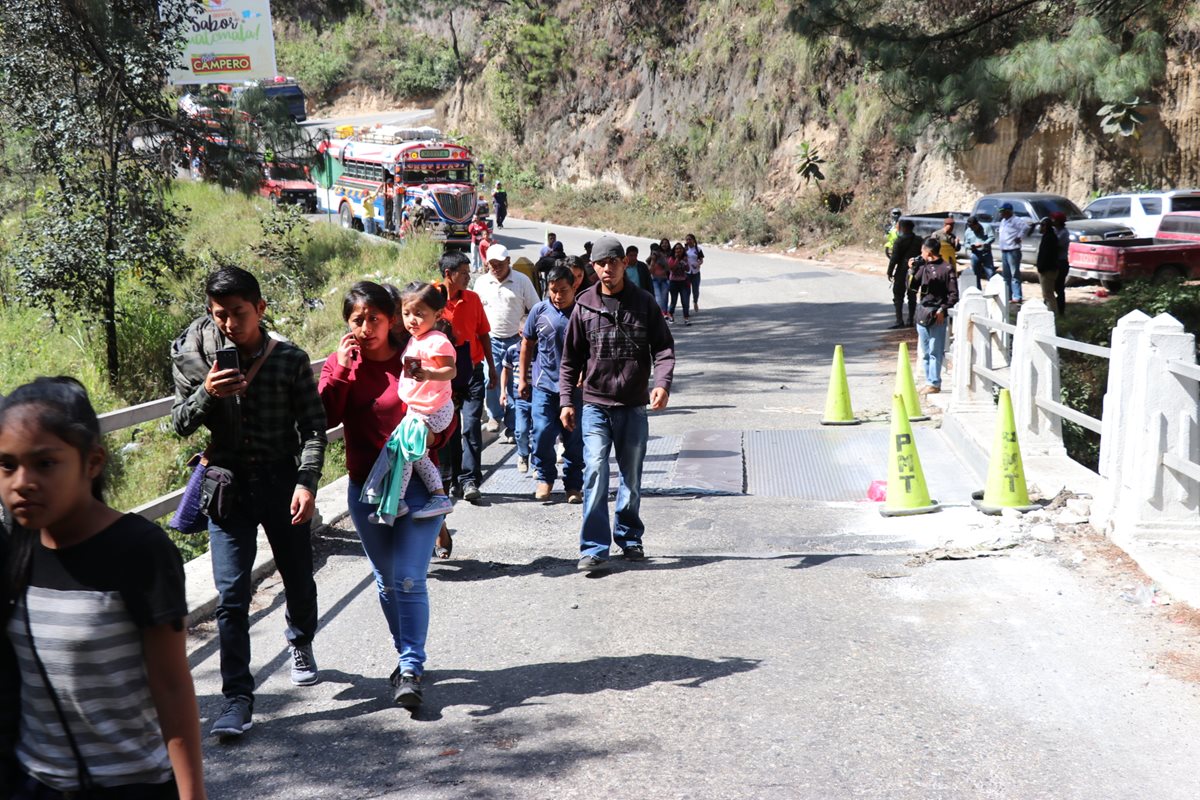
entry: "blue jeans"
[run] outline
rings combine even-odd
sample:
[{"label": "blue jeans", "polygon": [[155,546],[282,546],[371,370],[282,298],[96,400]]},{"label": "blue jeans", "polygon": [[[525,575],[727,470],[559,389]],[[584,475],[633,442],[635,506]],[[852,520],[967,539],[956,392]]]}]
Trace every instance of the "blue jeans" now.
[{"label": "blue jeans", "polygon": [[1021,250],[1001,250],[1002,260],[1002,273],[1006,286],[1006,290],[1009,294],[1009,301],[1022,302],[1022,290],[1020,276]]},{"label": "blue jeans", "polygon": [[507,387],[508,403],[505,408],[505,420],[507,424],[512,419],[512,426],[510,430],[514,432],[518,457],[523,458],[529,458],[531,450],[531,435],[532,427],[531,402],[518,397],[515,370],[510,372],[509,386]]},{"label": "blue jeans", "polygon": [[670,282],[668,278],[652,278],[653,293],[661,311],[665,314],[668,310],[669,284]]},{"label": "blue jeans", "polygon": [[941,324],[928,326],[917,324],[919,358],[924,367],[926,383],[932,386],[941,387],[941,370],[944,356],[947,329],[947,325],[944,320]]},{"label": "blue jeans", "polygon": [[690,295],[690,281],[670,281],[669,290],[670,298],[669,313],[673,316],[677,306],[677,301],[682,300],[684,320],[688,319],[689,315]]},{"label": "blue jeans", "polygon": [[[563,477],[563,486],[566,491],[582,489],[584,463],[582,425],[578,424],[569,434],[562,430],[560,418],[561,405],[558,393],[535,387],[532,393],[533,448],[532,465],[538,482],[553,485],[558,476],[554,444],[560,434],[564,434]],[[576,404],[577,415],[580,406]]]},{"label": "blue jeans", "polygon": [[[374,574],[380,603],[398,656],[398,665],[401,671],[421,675],[426,657],[425,647],[430,617],[429,602],[426,578],[433,548],[444,517],[415,521],[410,512],[389,526],[368,522],[368,516],[377,508],[359,501],[362,484],[351,481],[348,486],[348,501],[349,513]],[[420,509],[428,500],[430,495],[420,480],[411,481],[404,500],[411,509]]]},{"label": "blue jeans", "polygon": [[688,279],[691,289],[693,307],[698,308],[698,301],[700,292],[701,274],[698,272],[689,273]]},{"label": "blue jeans", "polygon": [[[500,387],[498,382],[494,385],[486,383],[485,403],[490,419],[504,422],[504,431],[513,432],[514,428],[514,420],[511,408],[507,410],[502,410],[499,403]],[[491,348],[498,381],[500,377],[501,365],[504,359],[505,352],[511,345],[520,341],[520,334],[507,337],[491,337]],[[485,380],[487,374],[485,369]]]},{"label": "blue jeans", "polygon": [[286,604],[286,638],[292,646],[307,646],[313,641],[318,623],[317,591],[314,579],[310,522],[292,526],[290,506],[296,483],[297,470],[293,461],[254,470],[234,468],[237,496],[233,512],[227,519],[209,520],[210,554],[215,586],[219,594],[216,615],[220,648],[220,666],[223,694],[227,697],[244,696],[253,698],[255,685],[250,669],[249,607],[252,595],[251,574],[257,548],[257,530],[260,523],[265,531],[284,585]]},{"label": "blue jeans", "polygon": [[[623,549],[630,545],[640,545],[644,532],[644,525],[639,515],[641,474],[648,441],[647,407],[605,407],[584,403],[580,423],[584,446],[584,503],[580,539],[580,555],[607,559],[613,541]],[[616,500],[615,523],[611,529],[608,515],[609,451],[614,449],[619,473],[619,483]]]},{"label": "blue jeans", "polygon": [[991,250],[981,252],[976,252],[972,251],[970,255],[972,268],[976,278],[976,288],[981,290],[983,283],[988,281],[996,272]]}]

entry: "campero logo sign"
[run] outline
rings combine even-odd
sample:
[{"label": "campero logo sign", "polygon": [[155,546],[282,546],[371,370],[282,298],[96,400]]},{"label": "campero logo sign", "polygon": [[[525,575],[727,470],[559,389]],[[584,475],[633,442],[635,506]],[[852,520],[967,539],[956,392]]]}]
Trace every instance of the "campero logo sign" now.
[{"label": "campero logo sign", "polygon": [[193,72],[198,75],[214,73],[240,72],[244,73],[252,71],[252,59],[246,55],[225,55],[219,56],[211,55],[209,56],[192,56],[191,61],[191,67]]},{"label": "campero logo sign", "polygon": [[178,67],[171,72],[171,82],[177,84],[202,83],[217,83],[229,80],[270,79],[276,75],[275,55],[269,0],[198,0],[186,34],[186,41]]}]

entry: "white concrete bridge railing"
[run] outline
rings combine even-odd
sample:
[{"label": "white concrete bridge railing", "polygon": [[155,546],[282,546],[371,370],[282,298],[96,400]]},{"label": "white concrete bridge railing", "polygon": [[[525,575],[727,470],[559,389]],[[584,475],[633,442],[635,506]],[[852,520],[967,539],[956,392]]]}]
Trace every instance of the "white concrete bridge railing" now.
[{"label": "white concrete bridge railing", "polygon": [[[1015,325],[1007,324],[1002,279],[997,275],[983,292],[973,288],[964,292],[954,317],[954,392],[947,418],[990,413],[995,388],[1002,386],[1011,390],[1019,439],[1026,458],[1065,461],[1061,421],[1071,421],[1101,435],[1098,474],[1091,473],[1092,525],[1116,537],[1200,544],[1200,368],[1196,362],[1196,340],[1176,318],[1164,313],[1152,319],[1138,310],[1125,315],[1112,332],[1111,347],[1091,345],[1056,336],[1055,316],[1039,299],[1024,302]],[[1062,349],[1109,361],[1108,378],[1101,419],[1092,417],[1062,403],[1059,360]]]}]

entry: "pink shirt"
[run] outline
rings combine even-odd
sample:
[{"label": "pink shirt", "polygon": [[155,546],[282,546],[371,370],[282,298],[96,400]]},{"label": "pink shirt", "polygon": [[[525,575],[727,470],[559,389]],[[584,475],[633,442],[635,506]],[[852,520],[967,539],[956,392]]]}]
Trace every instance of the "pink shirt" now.
[{"label": "pink shirt", "polygon": [[[412,411],[428,416],[452,399],[451,381],[419,380],[409,377],[406,370],[399,382],[399,395]],[[448,357],[453,364],[457,353],[446,335],[436,330],[431,330],[419,337],[413,335],[402,354],[404,359],[419,357],[423,368],[434,368],[438,366],[433,360],[434,356]]]}]

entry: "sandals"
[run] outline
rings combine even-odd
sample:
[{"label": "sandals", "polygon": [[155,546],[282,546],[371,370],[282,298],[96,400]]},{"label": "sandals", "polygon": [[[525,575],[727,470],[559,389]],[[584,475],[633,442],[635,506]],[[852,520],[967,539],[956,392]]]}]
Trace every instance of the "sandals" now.
[{"label": "sandals", "polygon": [[454,541],[447,528],[447,535],[449,539],[449,543],[446,547],[436,543],[434,550],[434,556],[439,559],[450,559],[452,554]]}]

